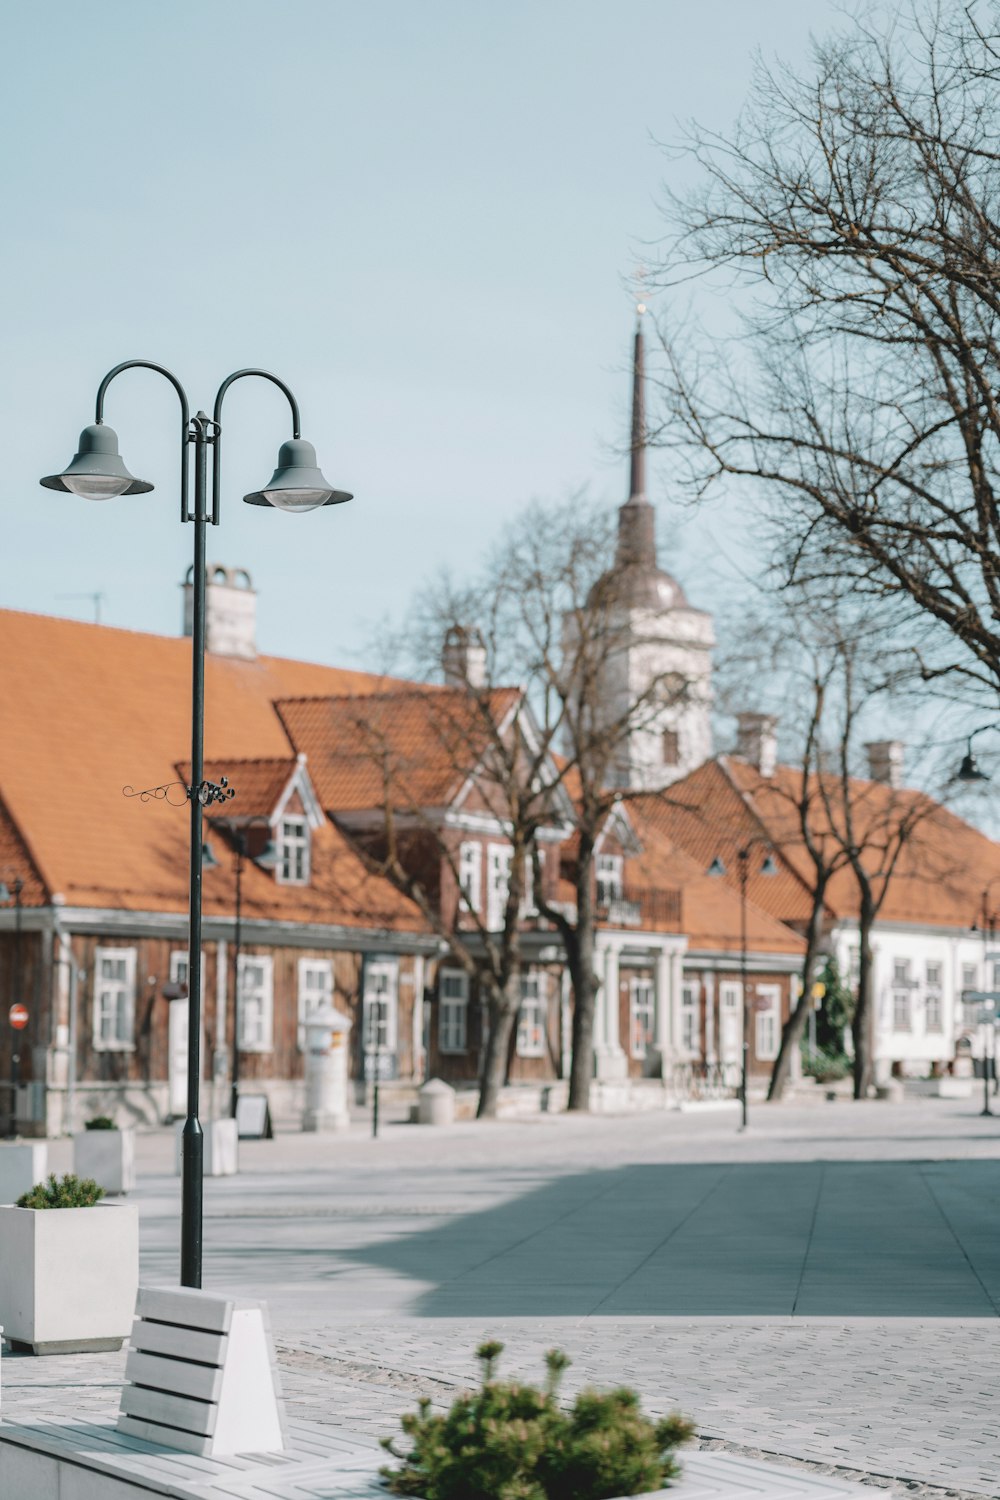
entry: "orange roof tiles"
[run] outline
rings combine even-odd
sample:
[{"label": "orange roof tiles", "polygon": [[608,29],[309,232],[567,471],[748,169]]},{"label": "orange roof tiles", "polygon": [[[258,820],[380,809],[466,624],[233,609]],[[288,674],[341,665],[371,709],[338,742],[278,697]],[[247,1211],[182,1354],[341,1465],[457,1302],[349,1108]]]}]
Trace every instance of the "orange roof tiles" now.
[{"label": "orange roof tiles", "polygon": [[463,689],[412,687],[389,693],[279,701],[276,707],[293,746],[306,754],[309,775],[322,806],[336,813],[380,809],[388,798],[396,809],[442,807],[453,801],[491,743],[492,733],[484,713],[499,725],[521,696],[517,689],[497,689],[481,703]]},{"label": "orange roof tiles", "polygon": [[[177,764],[190,749],[191,641],[11,611],[0,611],[0,699],[3,703],[4,733],[0,740],[0,788],[13,824],[29,839],[38,874],[48,894],[61,894],[70,905],[182,912],[186,907],[188,807],[123,797],[125,785],[142,790],[178,780]],[[386,688],[386,680],[373,675],[269,657],[246,660],[209,655],[206,662],[206,756],[215,766],[251,756],[285,762],[292,748],[273,706],[274,699],[317,694],[361,694]],[[333,828],[316,835],[315,889],[280,885],[267,877],[267,892],[289,918],[365,924],[370,914],[405,925],[413,921],[413,907],[381,881],[374,883]],[[205,874],[206,910],[212,910],[212,884],[222,889],[222,871]],[[248,899],[255,899],[256,876],[248,874]],[[217,898],[222,911],[232,899],[228,890]]]},{"label": "orange roof tiles", "polygon": [[[642,888],[680,889],[682,896],[680,929],[688,936],[688,952],[739,952],[742,948],[740,898],[726,880],[708,875],[705,867],[657,827],[657,798],[652,795],[629,801],[629,812],[644,849],[640,855],[626,861],[626,882]],[[789,927],[749,898],[746,909],[747,952],[797,956],[804,953],[804,941]]]},{"label": "orange roof tiles", "polygon": [[[773,777],[763,777],[752,765],[734,756],[718,756],[660,794],[640,799],[643,815],[685,849],[704,870],[716,856],[722,859],[731,882],[737,881],[737,851],[753,839],[762,863],[770,848],[779,867],[776,876],[764,876],[753,862],[748,887],[750,898],[779,919],[798,925],[809,919],[812,864],[801,838],[795,806],[802,774],[791,766],[777,766]],[[900,818],[913,819],[913,830],[903,848],[880,913],[880,921],[968,928],[977,917],[983,889],[1000,870],[1000,846],[921,792],[857,778],[852,780],[852,802],[860,834],[872,846],[863,858],[867,869],[877,874],[886,837]],[[859,902],[855,879],[849,869],[840,869],[831,879],[825,898],[831,918],[856,917]],[[824,816],[813,777],[811,804],[814,828],[821,834]]]}]

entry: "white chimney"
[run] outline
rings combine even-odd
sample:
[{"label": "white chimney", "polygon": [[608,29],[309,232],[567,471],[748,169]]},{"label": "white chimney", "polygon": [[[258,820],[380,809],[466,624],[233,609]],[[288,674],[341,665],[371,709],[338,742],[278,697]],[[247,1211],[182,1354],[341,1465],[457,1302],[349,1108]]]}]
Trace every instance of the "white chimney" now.
[{"label": "white chimney", "polygon": [[[206,643],[208,652],[250,660],[256,659],[256,596],[249,573],[244,569],[227,567],[219,564],[208,564],[206,571]],[[190,567],[184,583],[183,635],[189,637],[193,636],[193,567]]]},{"label": "white chimney", "polygon": [[442,665],[446,685],[482,689],[486,683],[487,651],[480,632],[474,627],[467,627],[456,624],[449,628],[445,636],[442,654]]},{"label": "white chimney", "polygon": [[902,742],[895,740],[867,742],[864,747],[867,753],[870,779],[897,789],[903,785],[904,749]]},{"label": "white chimney", "polygon": [[737,715],[737,755],[751,764],[766,778],[773,775],[777,762],[777,717],[767,714],[747,712]]}]

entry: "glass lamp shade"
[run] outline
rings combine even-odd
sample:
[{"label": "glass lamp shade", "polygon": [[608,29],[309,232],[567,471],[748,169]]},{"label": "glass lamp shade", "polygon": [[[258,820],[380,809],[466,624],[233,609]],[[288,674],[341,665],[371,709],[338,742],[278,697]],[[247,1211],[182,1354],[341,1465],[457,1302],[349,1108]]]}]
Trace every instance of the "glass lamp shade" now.
[{"label": "glass lamp shade", "polygon": [[134,478],[125,466],[118,452],[118,438],[114,430],[102,424],[95,424],[85,428],[81,434],[78,451],[63,473],[45,477],[40,482],[43,487],[71,492],[87,499],[102,500],[125,494],[137,494],[152,491],[152,484]]},{"label": "glass lamp shade", "polygon": [[280,446],[278,465],[270,481],[259,491],[244,496],[245,503],[256,505],[267,505],[291,513],[305,513],[323,506],[346,502],[353,497],[350,493],[334,490],[317,466],[315,450],[312,444],[302,439],[291,439]]}]

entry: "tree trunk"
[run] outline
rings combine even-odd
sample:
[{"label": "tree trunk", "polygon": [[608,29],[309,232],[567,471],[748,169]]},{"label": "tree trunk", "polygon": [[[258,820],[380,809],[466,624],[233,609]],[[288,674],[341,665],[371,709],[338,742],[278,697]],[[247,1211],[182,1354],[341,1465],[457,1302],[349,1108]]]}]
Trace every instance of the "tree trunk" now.
[{"label": "tree trunk", "polygon": [[783,1028],[779,1053],[774,1065],[767,1095],[769,1102],[782,1099],[789,1077],[792,1059],[801,1042],[813,1000],[811,992],[813,972],[822,941],[824,913],[824,899],[827,880],[823,877],[813,892],[813,903],[807,933],[807,947],[802,970],[802,992]]},{"label": "tree trunk", "polygon": [[857,999],[852,1024],[852,1033],[854,1049],[854,1096],[855,1100],[867,1098],[873,1079],[873,1068],[871,1024],[873,1014],[871,934],[875,919],[875,909],[870,893],[862,889],[859,916],[859,931],[860,943]]},{"label": "tree trunk", "polygon": [[572,1030],[572,1049],[568,1109],[582,1112],[590,1109],[590,1089],[594,1074],[594,1024],[598,981],[594,971],[595,930],[590,876],[592,860],[581,853],[578,869],[577,896],[577,921],[572,951],[567,953],[573,986],[574,1002]]},{"label": "tree trunk", "polygon": [[[520,980],[519,972],[508,982],[507,991],[494,991],[490,993],[488,1004],[490,1028],[483,1068],[476,1118],[495,1118],[499,1097],[506,1079],[510,1043],[519,1008]],[[511,1003],[511,991],[518,997]]]}]

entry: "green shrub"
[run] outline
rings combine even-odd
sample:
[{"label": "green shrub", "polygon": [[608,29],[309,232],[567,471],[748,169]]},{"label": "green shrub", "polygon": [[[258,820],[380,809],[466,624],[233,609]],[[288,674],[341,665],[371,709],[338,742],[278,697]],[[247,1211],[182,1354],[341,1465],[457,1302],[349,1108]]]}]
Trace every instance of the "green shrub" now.
[{"label": "green shrub", "polygon": [[43,1209],[75,1208],[93,1206],[104,1196],[104,1189],[92,1179],[80,1179],[69,1173],[58,1179],[51,1173],[47,1181],[34,1186],[17,1200],[17,1207]]},{"label": "green shrub", "polygon": [[89,1131],[94,1130],[113,1130],[117,1128],[115,1122],[112,1118],[105,1115],[101,1115],[92,1118],[85,1122],[85,1130]]},{"label": "green shrub", "polygon": [[811,1052],[807,1051],[803,1053],[803,1071],[805,1075],[813,1077],[820,1083],[836,1082],[848,1076],[851,1072],[851,1060],[841,1053],[821,1050]]},{"label": "green shrub", "polygon": [[558,1383],[570,1359],[556,1349],[546,1353],[547,1379],[543,1389],[493,1379],[502,1344],[489,1341],[475,1351],[484,1369],[481,1389],[458,1397],[446,1415],[432,1416],[430,1400],[421,1400],[418,1413],[405,1415],[400,1422],[412,1445],[408,1453],[399,1452],[392,1439],[382,1439],[382,1444],[403,1466],[380,1470],[393,1494],[432,1500],[606,1500],[610,1497],[645,1494],[662,1488],[680,1472],[672,1450],[692,1436],[693,1426],[677,1414],[654,1424],[642,1414],[636,1393],[624,1388],[606,1392],[582,1391],[567,1411],[557,1404]]}]

